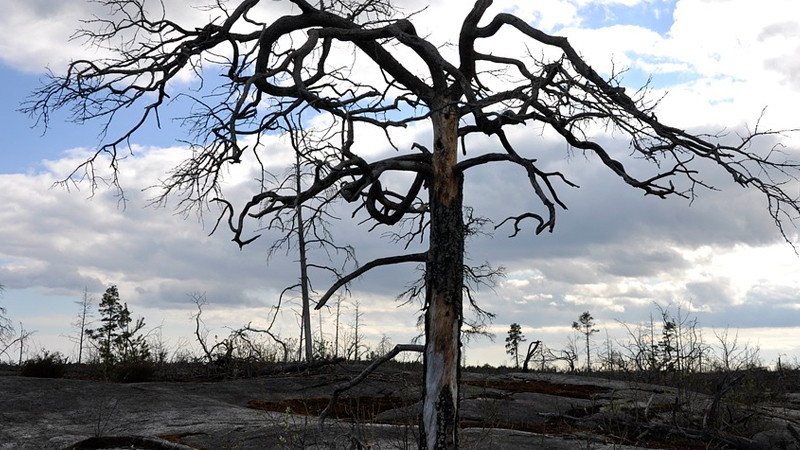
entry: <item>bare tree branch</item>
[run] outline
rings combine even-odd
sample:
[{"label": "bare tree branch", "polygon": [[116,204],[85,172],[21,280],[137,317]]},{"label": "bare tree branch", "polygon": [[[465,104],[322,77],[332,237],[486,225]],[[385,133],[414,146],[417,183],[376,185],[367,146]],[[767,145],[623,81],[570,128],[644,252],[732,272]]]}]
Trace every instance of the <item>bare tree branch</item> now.
[{"label": "bare tree branch", "polygon": [[319,415],[320,427],[323,427],[325,420],[341,394],[347,391],[365,380],[369,374],[373,372],[384,363],[392,359],[402,352],[418,352],[420,353],[424,351],[424,346],[416,344],[397,344],[393,349],[381,357],[375,360],[358,375],[347,383],[336,388],[333,392],[328,404]]},{"label": "bare tree branch", "polygon": [[387,265],[391,265],[408,262],[425,262],[427,257],[427,252],[380,258],[374,260],[367,263],[350,273],[342,277],[328,289],[328,290],[318,301],[315,309],[319,309],[323,307],[334,293],[354,279],[375,268]]}]

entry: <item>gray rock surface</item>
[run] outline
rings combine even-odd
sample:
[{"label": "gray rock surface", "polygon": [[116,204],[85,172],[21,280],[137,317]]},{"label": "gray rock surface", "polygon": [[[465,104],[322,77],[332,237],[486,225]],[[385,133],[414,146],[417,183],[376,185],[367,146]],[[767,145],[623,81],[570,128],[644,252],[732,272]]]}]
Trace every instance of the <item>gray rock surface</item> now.
[{"label": "gray rock surface", "polygon": [[[359,373],[359,366],[340,366],[306,373],[214,382],[161,382],[124,384],[68,379],[39,379],[0,375],[0,450],[35,449],[64,449],[91,437],[140,437],[173,445],[175,449],[264,449],[281,448],[290,449],[389,448],[393,449],[416,448],[416,423],[421,407],[418,374],[382,369],[342,397],[341,411],[330,416],[322,430],[316,416],[327,403],[334,388]],[[465,449],[611,449],[634,449],[639,435],[658,436],[670,423],[676,398],[681,402],[681,414],[702,418],[710,401],[709,397],[651,385],[556,374],[517,373],[485,375],[465,372],[460,412],[462,420],[461,445]],[[797,424],[797,410],[763,406],[764,426],[760,433],[739,442],[752,442],[752,448],[800,448],[786,424]],[[355,410],[361,415],[357,419],[335,418]],[[659,444],[650,440],[648,448],[657,448]],[[124,446],[129,449],[149,447]]]}]

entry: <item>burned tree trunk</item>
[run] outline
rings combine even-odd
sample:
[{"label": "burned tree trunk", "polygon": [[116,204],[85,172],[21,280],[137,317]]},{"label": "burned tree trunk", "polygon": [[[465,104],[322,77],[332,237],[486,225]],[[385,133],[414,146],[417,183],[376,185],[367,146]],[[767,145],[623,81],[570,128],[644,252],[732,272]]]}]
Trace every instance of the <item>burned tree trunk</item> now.
[{"label": "burned tree trunk", "polygon": [[457,158],[457,133],[458,115],[447,109],[433,115],[434,142],[433,161],[433,178],[430,184],[430,242],[426,272],[426,299],[424,368],[425,376],[423,409],[420,427],[420,448],[435,449],[457,448],[458,408],[458,391],[460,375],[460,330],[462,322],[462,299],[464,243],[464,228],[462,207],[463,187],[463,176],[454,170]]},{"label": "burned tree trunk", "polygon": [[[524,372],[529,372],[529,363],[531,359],[542,342],[538,340],[530,343],[527,351],[522,370]],[[543,351],[543,357],[544,355],[544,349]]]},{"label": "burned tree trunk", "polygon": [[[303,205],[297,201],[296,208],[297,233],[300,269],[300,282],[302,302],[302,323],[304,347],[303,351],[306,362],[311,362],[313,359],[313,344],[311,330],[309,289],[308,269],[308,265],[306,253],[305,228],[302,211]],[[299,153],[296,153],[295,170],[295,189],[298,194],[302,191]]]}]

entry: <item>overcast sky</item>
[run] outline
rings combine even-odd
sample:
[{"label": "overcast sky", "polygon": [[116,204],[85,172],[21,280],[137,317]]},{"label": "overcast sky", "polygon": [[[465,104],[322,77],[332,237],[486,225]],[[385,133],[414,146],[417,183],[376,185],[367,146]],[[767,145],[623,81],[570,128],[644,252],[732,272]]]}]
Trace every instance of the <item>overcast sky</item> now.
[{"label": "overcast sky", "polygon": [[[150,326],[160,325],[173,346],[192,337],[190,292],[205,292],[210,303],[206,315],[218,334],[251,320],[263,322],[281,290],[297,280],[293,254],[267,261],[268,235],[240,251],[223,229],[209,237],[215,216],[180,216],[171,209],[146,207],[154,192],[145,190],[180,160],[182,130],[166,119],[160,131],[153,126],[135,137],[133,154],[122,163],[120,176],[129,201],[123,209],[113,190],[101,189],[90,199],[88,185],[52,188],[54,181],[64,178],[100,141],[97,124],[75,125],[57,116],[46,134],[17,109],[48,68],[59,73],[69,60],[93,54],[69,37],[82,18],[101,11],[96,4],[47,0],[26,1],[0,0],[0,106],[0,283],[6,287],[0,299],[11,319],[36,332],[36,344],[72,353],[74,348],[66,339],[84,287],[98,300],[107,285],[116,284],[136,315],[144,315]],[[709,166],[704,174],[720,191],[700,191],[696,201],[647,199],[623,183],[595,159],[576,153],[535,126],[515,131],[512,138],[543,163],[562,171],[581,187],[560,192],[570,209],[560,214],[555,232],[535,237],[530,227],[511,240],[508,227],[469,242],[471,261],[505,267],[507,275],[493,291],[480,291],[477,297],[484,309],[497,313],[492,329],[499,334],[496,342],[475,342],[468,354],[472,362],[508,362],[501,345],[510,322],[520,322],[526,335],[561,348],[571,333],[568,326],[585,310],[592,312],[600,328],[619,334],[618,320],[634,323],[646,319],[654,304],[682,303],[695,313],[704,327],[731,327],[760,345],[767,363],[781,354],[800,357],[800,261],[769,219],[764,198],[733,185],[721,171]],[[653,99],[667,93],[657,114],[663,122],[698,132],[732,131],[754,124],[766,106],[762,126],[778,129],[800,128],[795,107],[800,101],[800,19],[791,14],[795,1],[697,0],[552,0],[543,2],[497,0],[490,12],[511,11],[542,30],[566,36],[596,70],[608,74],[613,66],[628,68],[623,84],[635,90],[652,75]],[[384,333],[400,343],[416,335],[417,306],[399,306],[394,297],[418,276],[412,266],[372,272],[352,285],[353,297],[360,300],[366,332],[374,342]],[[479,214],[497,221],[534,205],[523,176],[507,166],[494,166],[469,172],[465,200]],[[414,19],[417,31],[439,43],[456,40],[459,23],[472,3],[452,0],[437,2]],[[338,239],[355,247],[360,262],[400,252],[377,233],[345,221],[332,226]],[[419,125],[397,136],[400,149],[431,139],[429,129]],[[166,2],[177,19],[198,25],[208,14]],[[248,173],[245,169],[229,178],[231,192],[247,189]],[[520,48],[519,40],[504,36],[493,45],[502,50]],[[297,335],[295,321],[289,313],[280,330],[283,335]],[[798,153],[798,135],[783,137],[788,152]],[[411,12],[427,2],[407,0],[398,3]],[[331,279],[319,273],[314,285],[322,292]],[[353,207],[336,205],[338,216],[349,217]],[[277,172],[286,156],[273,158]],[[625,155],[627,142],[620,141],[618,150]]]}]

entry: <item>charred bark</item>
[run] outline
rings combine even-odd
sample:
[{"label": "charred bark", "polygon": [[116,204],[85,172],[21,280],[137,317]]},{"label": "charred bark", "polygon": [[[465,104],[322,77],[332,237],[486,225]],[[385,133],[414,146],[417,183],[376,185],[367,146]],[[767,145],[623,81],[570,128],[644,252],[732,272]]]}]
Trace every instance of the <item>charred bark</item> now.
[{"label": "charred bark", "polygon": [[522,370],[524,372],[529,372],[529,363],[531,359],[542,342],[537,340],[530,343],[527,351]]},{"label": "charred bark", "polygon": [[424,370],[425,375],[423,408],[420,426],[420,449],[449,449],[458,447],[458,392],[460,377],[460,331],[462,323],[463,268],[464,254],[464,229],[462,205],[463,191],[463,175],[454,170],[457,157],[457,132],[458,116],[446,108],[432,116],[434,133],[433,178],[430,189],[430,242],[426,272],[426,294]]}]

